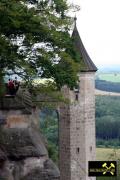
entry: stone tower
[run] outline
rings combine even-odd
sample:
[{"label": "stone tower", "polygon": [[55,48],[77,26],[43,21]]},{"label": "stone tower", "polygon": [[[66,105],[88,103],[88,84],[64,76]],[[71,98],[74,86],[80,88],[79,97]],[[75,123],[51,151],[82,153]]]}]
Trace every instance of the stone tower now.
[{"label": "stone tower", "polygon": [[95,84],[95,73],[97,69],[87,53],[79,35],[75,22],[75,26],[72,35],[74,46],[80,57],[81,62],[83,66],[78,75],[79,77],[79,82],[78,84],[79,88],[74,90],[75,91],[71,90],[65,86],[62,89],[63,95],[70,100],[70,104],[64,105],[60,107],[60,111],[59,132],[59,149],[60,151],[59,156],[60,162],[59,167],[60,165],[60,180],[95,180],[95,177],[88,177],[88,161],[94,161],[96,156],[95,133],[95,96],[94,92]]}]

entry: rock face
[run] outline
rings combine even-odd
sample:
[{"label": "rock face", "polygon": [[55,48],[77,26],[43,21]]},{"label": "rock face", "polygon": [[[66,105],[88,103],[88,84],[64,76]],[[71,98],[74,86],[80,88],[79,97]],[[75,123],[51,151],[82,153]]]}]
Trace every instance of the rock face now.
[{"label": "rock face", "polygon": [[0,178],[3,178],[3,180],[55,180],[53,179],[58,180],[59,178],[59,171],[55,164],[49,159],[47,151],[45,146],[43,142],[44,142],[42,135],[36,130],[31,128],[26,128],[22,129],[18,128],[1,128],[0,135]]},{"label": "rock face", "polygon": [[[25,110],[23,115],[23,113],[24,107],[23,107],[19,109],[9,108],[10,109],[4,108],[0,109],[0,113],[2,116],[3,114],[6,119],[6,124],[4,124],[0,125],[0,180],[59,180],[60,174],[58,169],[51,159],[49,159],[47,150],[45,145],[44,138],[40,132],[36,126],[35,128],[35,123],[33,123],[34,125],[33,127],[31,121],[33,120],[37,117],[34,115],[32,109],[30,114],[25,114]],[[23,121],[23,116],[27,118],[27,121],[26,121],[28,125],[24,125],[22,121]],[[14,123],[12,121],[12,117],[15,117],[16,115],[16,119]],[[9,99],[7,99],[7,104],[11,105],[8,103]],[[8,127],[8,120],[10,125]],[[13,98],[12,101],[14,101]],[[11,103],[11,98],[10,101]],[[29,120],[30,119],[30,123]]]},{"label": "rock face", "polygon": [[0,141],[1,147],[4,147],[4,152],[6,152],[7,157],[11,159],[15,159],[17,160],[22,159],[28,157],[35,157],[46,156],[47,158],[47,151],[43,143],[43,140],[41,134],[35,130],[34,130],[30,128],[19,129],[15,128],[4,128],[6,129],[2,129],[0,133]]}]

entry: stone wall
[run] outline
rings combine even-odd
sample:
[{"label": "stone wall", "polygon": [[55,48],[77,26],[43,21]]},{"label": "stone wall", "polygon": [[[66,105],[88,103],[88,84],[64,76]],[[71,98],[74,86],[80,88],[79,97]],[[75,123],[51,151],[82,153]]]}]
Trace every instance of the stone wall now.
[{"label": "stone wall", "polygon": [[60,148],[60,169],[61,175],[60,179],[63,180],[87,180],[91,179],[91,180],[95,179],[94,177],[90,178],[89,176],[88,178],[88,161],[93,160],[95,160],[95,150],[96,152],[95,145],[95,105],[94,84],[94,73],[81,73],[80,76],[79,88],[79,92],[76,97],[76,93],[73,91],[71,91],[66,87],[63,88],[63,93],[66,97],[70,99],[70,105],[63,105],[60,109],[60,121],[59,126]]}]

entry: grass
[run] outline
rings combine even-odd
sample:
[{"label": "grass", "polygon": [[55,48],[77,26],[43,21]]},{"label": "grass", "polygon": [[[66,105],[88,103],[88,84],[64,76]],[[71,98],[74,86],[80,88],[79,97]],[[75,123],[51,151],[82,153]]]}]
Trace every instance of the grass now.
[{"label": "grass", "polygon": [[97,76],[100,80],[104,80],[112,82],[120,82],[120,73],[99,73],[101,74],[97,74]]},{"label": "grass", "polygon": [[97,148],[96,153],[96,160],[101,161],[107,160],[105,161],[110,160],[116,160],[120,159],[120,149],[105,148]]}]

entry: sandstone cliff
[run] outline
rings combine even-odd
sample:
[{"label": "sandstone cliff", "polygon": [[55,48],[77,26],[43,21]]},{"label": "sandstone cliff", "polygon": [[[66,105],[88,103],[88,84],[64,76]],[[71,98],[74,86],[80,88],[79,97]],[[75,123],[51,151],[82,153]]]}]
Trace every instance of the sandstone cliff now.
[{"label": "sandstone cliff", "polygon": [[59,171],[55,164],[53,163],[51,159],[49,159],[47,150],[45,145],[43,136],[40,133],[37,126],[36,121],[35,124],[36,118],[36,114],[35,110],[36,109],[32,110],[32,105],[29,109],[29,114],[27,110],[26,112],[26,108],[25,104],[18,102],[18,101],[17,97],[13,98],[5,98],[0,106],[0,118],[5,120],[5,124],[1,121],[2,122],[0,126],[0,180],[58,180],[60,175],[59,176]]}]

